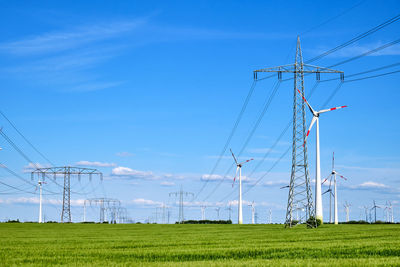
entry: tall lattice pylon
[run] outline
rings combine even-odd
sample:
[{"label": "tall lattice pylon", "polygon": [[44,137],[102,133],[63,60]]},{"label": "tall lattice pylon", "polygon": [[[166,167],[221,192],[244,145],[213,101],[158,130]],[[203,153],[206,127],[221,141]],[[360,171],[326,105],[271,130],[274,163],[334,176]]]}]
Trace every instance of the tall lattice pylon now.
[{"label": "tall lattice pylon", "polygon": [[[309,172],[308,170],[307,145],[304,141],[306,136],[306,115],[305,104],[301,96],[297,91],[298,89],[305,96],[304,77],[304,73],[315,73],[318,81],[321,73],[339,73],[343,79],[343,72],[322,67],[304,64],[301,51],[300,38],[297,36],[297,46],[296,50],[295,63],[276,67],[262,69],[254,71],[254,78],[258,80],[258,73],[267,72],[278,72],[278,79],[282,80],[282,73],[294,73],[293,110],[293,129],[292,152],[292,164],[286,215],[285,225],[290,228],[300,222],[307,222],[309,218],[315,218],[315,212],[313,203]],[[300,217],[298,215],[300,211]]]},{"label": "tall lattice pylon", "polygon": [[57,176],[64,175],[63,198],[63,203],[61,217],[61,222],[64,223],[66,222],[69,223],[71,222],[71,218],[70,201],[71,200],[70,195],[71,191],[70,184],[71,175],[75,175],[80,181],[81,175],[87,175],[91,181],[92,175],[99,175],[101,180],[103,179],[102,173],[95,169],[84,168],[67,166],[61,167],[38,168],[31,172],[31,179],[36,175],[41,176],[44,182],[45,177],[52,176],[55,181]]}]

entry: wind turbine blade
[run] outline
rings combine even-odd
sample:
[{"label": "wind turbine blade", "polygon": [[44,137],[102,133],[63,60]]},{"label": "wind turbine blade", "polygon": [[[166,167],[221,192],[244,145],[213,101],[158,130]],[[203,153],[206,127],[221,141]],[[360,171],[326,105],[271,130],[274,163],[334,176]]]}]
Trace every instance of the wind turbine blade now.
[{"label": "wind turbine blade", "polygon": [[332,170],[334,170],[334,152],[333,152],[332,165]]},{"label": "wind turbine blade", "polygon": [[327,181],[330,176],[331,178],[331,174],[330,174],[323,180],[322,184],[323,184]]},{"label": "wind turbine blade", "polygon": [[252,158],[250,159],[245,161],[241,163],[238,164],[242,165],[251,161],[255,159]]},{"label": "wind turbine blade", "polygon": [[339,109],[347,107],[348,106],[338,106],[340,107],[336,107],[328,109],[321,110],[316,113],[320,113],[319,114],[323,113]]},{"label": "wind turbine blade", "polygon": [[232,187],[233,187],[235,182],[238,171],[239,167],[237,167],[234,179],[233,180]]},{"label": "wind turbine blade", "polygon": [[323,195],[327,193],[332,191],[331,190],[331,189],[329,189],[322,194]]},{"label": "wind turbine blade", "polygon": [[237,161],[235,156],[232,150],[230,149],[232,155],[236,164],[237,165],[238,165],[238,161]]},{"label": "wind turbine blade", "polygon": [[311,122],[305,138],[303,146],[304,146],[304,145],[306,142],[312,128],[317,119],[317,117],[313,116],[313,118]]},{"label": "wind turbine blade", "polygon": [[338,173],[337,173],[339,177],[347,181],[348,179],[345,177]]},{"label": "wind turbine blade", "polygon": [[302,98],[309,108],[312,113],[315,114],[316,112],[314,110],[303,95],[300,91],[301,90],[297,89],[298,93],[300,94]]},{"label": "wind turbine blade", "polygon": [[280,189],[289,188],[291,186],[288,185],[286,186],[280,187]]}]

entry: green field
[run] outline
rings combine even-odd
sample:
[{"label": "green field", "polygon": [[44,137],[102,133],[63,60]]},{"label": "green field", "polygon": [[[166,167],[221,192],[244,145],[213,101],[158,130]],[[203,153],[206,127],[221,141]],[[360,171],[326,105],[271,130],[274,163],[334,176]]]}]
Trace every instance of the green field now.
[{"label": "green field", "polygon": [[301,226],[285,230],[282,225],[119,225],[93,224],[47,224],[19,223],[0,223],[0,262],[1,266],[24,265],[59,265],[80,266],[84,265],[109,266],[121,265],[130,266],[146,265],[157,266],[183,265],[188,266],[236,266],[287,265],[358,265],[362,266],[373,265],[400,266],[400,225],[325,225],[317,229],[307,229]]}]

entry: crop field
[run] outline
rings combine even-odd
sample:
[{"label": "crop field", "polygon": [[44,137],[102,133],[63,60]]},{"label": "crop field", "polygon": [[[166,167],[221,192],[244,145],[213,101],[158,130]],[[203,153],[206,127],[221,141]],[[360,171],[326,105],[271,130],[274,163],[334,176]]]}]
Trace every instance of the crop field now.
[{"label": "crop field", "polygon": [[324,225],[317,229],[307,229],[301,226],[285,230],[282,225],[157,225],[135,224],[130,225],[86,224],[47,224],[25,223],[0,223],[0,266],[27,265],[32,266],[57,265],[80,266],[85,265],[106,266],[172,266],[176,265],[191,266],[249,266],[272,265],[338,265],[342,266],[357,265],[375,265],[389,266],[400,265],[400,225]]}]

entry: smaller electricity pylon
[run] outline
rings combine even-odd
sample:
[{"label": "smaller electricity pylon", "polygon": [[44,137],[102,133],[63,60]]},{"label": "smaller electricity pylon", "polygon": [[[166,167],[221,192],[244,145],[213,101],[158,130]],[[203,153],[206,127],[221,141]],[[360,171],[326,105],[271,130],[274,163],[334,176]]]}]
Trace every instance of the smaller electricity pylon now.
[{"label": "smaller electricity pylon", "polygon": [[179,223],[183,223],[184,221],[184,197],[192,196],[193,198],[194,194],[190,192],[184,192],[181,185],[180,191],[176,192],[173,192],[169,193],[170,198],[172,196],[180,197],[179,198],[179,217],[178,221]]},{"label": "smaller electricity pylon", "polygon": [[106,214],[107,216],[107,211],[110,211],[110,222],[112,223],[116,223],[117,217],[117,212],[119,207],[120,209],[120,201],[116,199],[106,198],[92,198],[90,199],[86,199],[84,202],[84,221],[86,221],[86,203],[89,203],[89,205],[96,204],[94,205],[99,205],[100,209],[99,222],[103,223],[107,221]]},{"label": "smaller electricity pylon", "polygon": [[31,172],[31,177],[32,181],[35,175],[39,177],[41,176],[42,180],[40,181],[44,182],[47,176],[53,177],[54,181],[56,180],[57,176],[61,175],[64,177],[63,196],[63,202],[61,218],[61,223],[67,222],[71,223],[70,199],[71,189],[70,182],[71,176],[76,176],[80,182],[80,180],[82,175],[90,176],[89,177],[90,182],[93,175],[98,175],[102,181],[104,175],[99,171],[95,169],[84,168],[67,166],[61,167],[38,168]]}]

